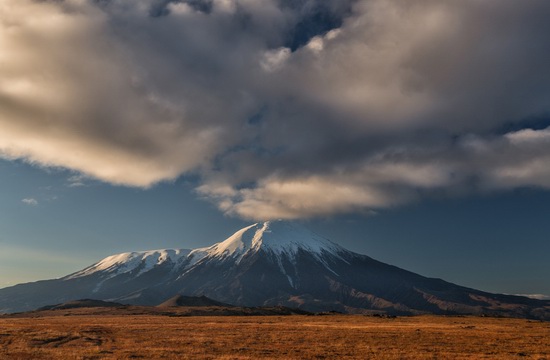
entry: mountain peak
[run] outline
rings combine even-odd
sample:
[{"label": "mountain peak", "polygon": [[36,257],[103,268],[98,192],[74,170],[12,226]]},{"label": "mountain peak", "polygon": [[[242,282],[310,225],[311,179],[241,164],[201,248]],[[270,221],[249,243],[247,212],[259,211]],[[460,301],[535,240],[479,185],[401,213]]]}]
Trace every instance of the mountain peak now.
[{"label": "mountain peak", "polygon": [[278,220],[276,221],[268,221],[261,223],[257,223],[241,229],[224,241],[213,245],[207,250],[210,256],[218,257],[235,256],[241,256],[250,251],[264,250],[278,254],[285,253],[291,255],[295,255],[300,249],[315,254],[320,254],[324,252],[335,254],[339,252],[345,251],[345,249],[329,240],[322,237],[295,222]]}]

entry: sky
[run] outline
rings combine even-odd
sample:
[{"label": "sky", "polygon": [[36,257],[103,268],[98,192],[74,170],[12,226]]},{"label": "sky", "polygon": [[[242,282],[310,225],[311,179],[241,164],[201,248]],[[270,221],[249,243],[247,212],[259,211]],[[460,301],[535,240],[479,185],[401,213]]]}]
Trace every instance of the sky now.
[{"label": "sky", "polygon": [[549,240],[550,188],[550,45],[548,41],[550,6],[546,0],[474,0],[452,1],[344,0],[336,2],[313,0],[3,0],[0,7],[0,286],[65,275],[113,253],[169,247],[190,248],[217,243],[248,223],[272,219],[300,221],[313,230],[357,252],[426,275],[493,292],[536,294],[550,294]]}]

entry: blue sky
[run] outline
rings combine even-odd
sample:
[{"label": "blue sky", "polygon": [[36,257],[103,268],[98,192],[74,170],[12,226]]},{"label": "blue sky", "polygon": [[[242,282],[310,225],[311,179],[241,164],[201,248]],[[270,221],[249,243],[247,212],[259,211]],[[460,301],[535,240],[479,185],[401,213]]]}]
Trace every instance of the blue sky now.
[{"label": "blue sky", "polygon": [[345,0],[334,2],[319,0],[62,0],[58,1],[4,0],[0,6],[0,208],[1,284],[62,275],[115,252],[164,247],[197,247],[217,242],[248,223],[272,219],[299,221],[351,249],[423,274],[490,291],[522,293],[548,293],[547,242],[548,193],[550,186],[550,73],[546,68],[550,54],[550,6],[547,0],[469,0],[457,1]]}]

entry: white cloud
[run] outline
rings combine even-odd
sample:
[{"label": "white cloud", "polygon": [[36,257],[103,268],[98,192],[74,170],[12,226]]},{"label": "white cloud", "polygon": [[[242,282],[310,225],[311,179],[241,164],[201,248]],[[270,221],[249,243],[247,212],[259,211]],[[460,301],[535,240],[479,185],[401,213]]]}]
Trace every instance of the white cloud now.
[{"label": "white cloud", "polygon": [[290,56],[291,52],[289,48],[283,47],[277,49],[266,51],[264,52],[262,57],[260,61],[260,64],[263,69],[268,72],[273,72],[283,67],[285,63]]},{"label": "white cloud", "polygon": [[541,300],[550,300],[550,296],[549,295],[539,294],[513,294],[517,296],[522,296],[534,299]]},{"label": "white cloud", "polygon": [[21,200],[24,204],[32,206],[36,206],[38,205],[38,201],[36,199],[32,198],[25,198]]},{"label": "white cloud", "polygon": [[85,184],[86,177],[82,175],[72,175],[74,176],[70,176],[67,180],[68,184],[68,187],[82,187],[86,186],[86,182]]},{"label": "white cloud", "polygon": [[[113,0],[106,2],[75,0],[54,1],[4,0],[0,6],[0,157],[25,160],[39,165],[69,168],[84,176],[115,184],[146,187],[192,172],[201,178],[197,191],[215,201],[224,212],[250,218],[303,217],[394,206],[436,193],[536,186],[550,189],[549,129],[522,129],[522,122],[549,113],[550,73],[543,70],[550,55],[548,41],[550,5],[544,0],[519,3],[514,0],[465,0],[460,2],[379,0],[290,2],[283,6],[280,1],[232,0],[169,2],[163,11],[157,10],[161,3],[151,0]],[[520,127],[504,135],[502,130],[512,122]]]},{"label": "white cloud", "polygon": [[550,143],[550,128],[540,130],[526,129],[506,134],[505,136],[512,144],[520,146],[525,145],[533,145],[537,146],[546,144]]},{"label": "white cloud", "polygon": [[145,187],[159,181],[171,179],[202,164],[220,148],[215,147],[220,135],[218,124],[186,119],[193,110],[182,101],[176,102],[162,95],[152,82],[146,84],[149,70],[134,61],[133,56],[143,56],[149,49],[128,49],[122,39],[112,38],[108,15],[86,1],[42,2],[9,0],[9,5],[0,6],[0,43],[6,51],[2,52],[0,75],[3,80],[0,91],[0,127],[0,150],[5,157],[26,159],[48,166],[60,166],[79,171],[96,178],[113,183]]}]

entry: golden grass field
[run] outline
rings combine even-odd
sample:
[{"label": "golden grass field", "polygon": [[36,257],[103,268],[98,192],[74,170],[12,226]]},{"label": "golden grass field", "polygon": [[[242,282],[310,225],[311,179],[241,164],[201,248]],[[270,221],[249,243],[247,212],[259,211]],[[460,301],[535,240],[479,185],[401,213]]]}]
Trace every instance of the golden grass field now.
[{"label": "golden grass field", "polygon": [[176,317],[143,315],[139,316],[86,316],[51,316],[32,318],[0,318],[0,359],[376,359],[550,359],[550,322],[544,322],[514,319],[470,317],[445,317],[429,316],[386,318],[352,315],[306,316],[206,316]]}]

